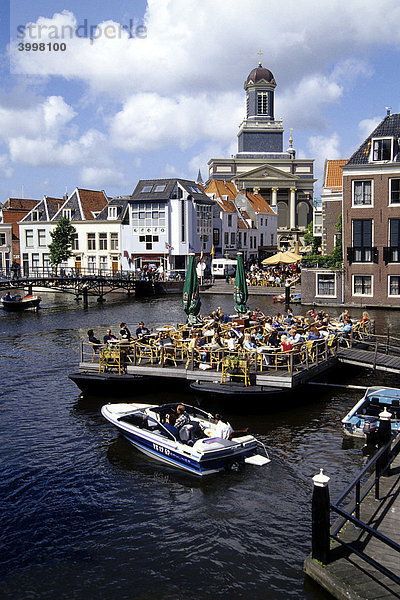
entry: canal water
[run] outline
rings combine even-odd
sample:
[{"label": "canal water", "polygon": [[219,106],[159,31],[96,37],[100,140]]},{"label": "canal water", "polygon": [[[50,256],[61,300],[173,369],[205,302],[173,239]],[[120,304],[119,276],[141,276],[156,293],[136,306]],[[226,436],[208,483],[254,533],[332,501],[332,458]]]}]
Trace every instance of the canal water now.
[{"label": "canal water", "polygon": [[[99,413],[104,398],[80,398],[79,391],[67,377],[79,361],[79,342],[87,339],[86,332],[90,327],[101,337],[109,325],[116,333],[122,320],[135,327],[140,319],[150,326],[181,322],[184,317],[179,296],[147,300],[115,299],[99,306],[94,300],[87,310],[64,295],[43,294],[42,308],[38,313],[0,314],[1,408],[0,485],[1,511],[0,596],[1,600],[134,600],[236,600],[327,599],[327,595],[303,575],[302,564],[310,549],[312,476],[322,468],[331,479],[330,492],[333,500],[368,460],[361,444],[342,439],[340,420],[362,394],[358,391],[308,386],[285,401],[259,401],[231,404],[197,398],[191,391],[161,387],[138,394],[133,387],[131,399],[144,402],[182,401],[225,412],[234,427],[246,426],[267,446],[272,462],[264,467],[251,466],[200,481],[163,467],[136,452]],[[324,378],[339,383],[398,385],[397,378],[342,367]],[[397,333],[396,312],[370,311],[377,324],[377,331]],[[231,297],[206,295],[202,300],[204,314],[219,305],[227,312],[234,310]],[[280,309],[267,298],[257,298],[250,306],[259,306],[270,315]],[[306,309],[294,306],[295,314]]]}]

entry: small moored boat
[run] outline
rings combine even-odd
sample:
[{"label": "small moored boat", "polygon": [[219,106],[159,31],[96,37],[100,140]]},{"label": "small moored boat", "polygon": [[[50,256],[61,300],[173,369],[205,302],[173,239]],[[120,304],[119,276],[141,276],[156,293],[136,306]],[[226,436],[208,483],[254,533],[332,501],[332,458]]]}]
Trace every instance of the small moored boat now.
[{"label": "small moored boat", "polygon": [[[179,432],[179,439],[172,434],[164,425],[166,415],[176,410],[176,404],[153,405],[128,403],[104,405],[101,410],[104,417],[114,425],[128,440],[133,446],[145,454],[159,461],[197,476],[205,476],[225,470],[237,464],[247,462],[253,464],[262,465],[270,462],[265,446],[252,435],[244,435],[230,439],[223,439],[214,435],[215,425],[213,416],[197,408],[185,404],[186,410],[190,417],[190,423],[183,426]],[[258,454],[261,449],[264,454]]]},{"label": "small moored boat", "polygon": [[342,420],[343,431],[346,435],[358,437],[364,437],[373,433],[378,429],[379,423],[379,414],[386,409],[391,415],[391,427],[392,431],[400,431],[400,389],[396,388],[374,386],[367,389],[364,395],[361,399],[349,412]]},{"label": "small moored boat", "polygon": [[9,311],[19,311],[33,308],[36,309],[38,308],[41,301],[41,299],[39,296],[30,294],[23,297],[18,295],[14,296],[8,294],[1,298],[3,308]]}]

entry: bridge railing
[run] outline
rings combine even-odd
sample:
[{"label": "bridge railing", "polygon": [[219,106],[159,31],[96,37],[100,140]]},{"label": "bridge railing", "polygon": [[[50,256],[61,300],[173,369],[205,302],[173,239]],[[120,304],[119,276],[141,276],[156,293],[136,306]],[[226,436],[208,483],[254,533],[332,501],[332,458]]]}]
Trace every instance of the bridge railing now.
[{"label": "bridge railing", "polygon": [[108,279],[140,280],[153,281],[170,281],[183,280],[185,277],[185,270],[172,270],[159,274],[154,271],[150,273],[144,272],[126,270],[104,269],[89,269],[69,267],[63,268],[57,268],[50,267],[31,267],[20,270],[0,269],[0,279],[4,280],[13,281],[32,279],[58,279],[56,280],[90,278],[97,279],[101,278]]}]

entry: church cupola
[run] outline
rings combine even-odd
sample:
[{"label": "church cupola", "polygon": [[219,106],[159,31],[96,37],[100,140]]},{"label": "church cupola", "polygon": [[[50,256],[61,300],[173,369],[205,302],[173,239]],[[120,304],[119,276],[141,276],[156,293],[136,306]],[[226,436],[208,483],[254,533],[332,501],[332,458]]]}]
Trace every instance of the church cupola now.
[{"label": "church cupola", "polygon": [[244,88],[246,92],[246,113],[245,118],[239,127],[238,138],[238,155],[245,156],[257,155],[260,159],[262,155],[271,157],[283,154],[283,130],[281,121],[275,121],[274,114],[274,93],[276,82],[272,72],[262,66],[261,57],[263,52],[259,51],[259,65],[250,72],[244,84]]},{"label": "church cupola", "polygon": [[263,67],[261,61],[261,56],[262,52],[260,50],[259,54],[260,58],[258,67],[254,68],[249,74],[244,84],[244,88],[246,91],[246,119],[274,120],[274,90],[276,86],[276,81],[271,71]]}]

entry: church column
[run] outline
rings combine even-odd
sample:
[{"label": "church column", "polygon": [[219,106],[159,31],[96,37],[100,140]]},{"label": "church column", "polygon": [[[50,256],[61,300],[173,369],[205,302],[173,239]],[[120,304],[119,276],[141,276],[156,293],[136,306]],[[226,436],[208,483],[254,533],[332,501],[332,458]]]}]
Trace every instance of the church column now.
[{"label": "church column", "polygon": [[274,187],[270,189],[272,193],[271,198],[271,205],[272,207],[276,207],[277,205],[277,199],[278,189],[280,188]]},{"label": "church column", "polygon": [[292,187],[290,190],[289,208],[290,214],[290,219],[289,226],[291,229],[295,228],[295,206],[296,192],[296,188]]}]

